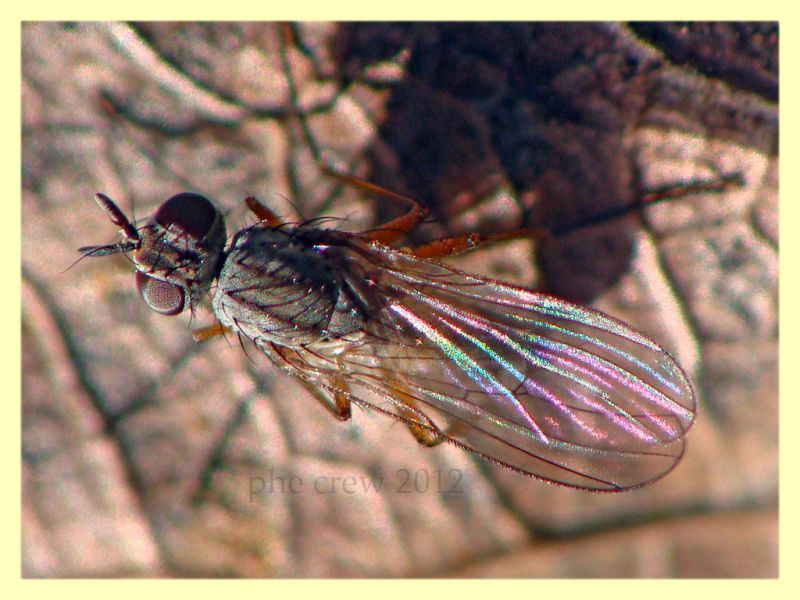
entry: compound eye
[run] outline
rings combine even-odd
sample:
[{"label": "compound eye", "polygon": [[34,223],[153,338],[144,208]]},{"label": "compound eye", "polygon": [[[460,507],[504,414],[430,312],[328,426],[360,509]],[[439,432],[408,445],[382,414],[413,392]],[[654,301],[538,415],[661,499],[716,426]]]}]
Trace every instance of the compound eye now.
[{"label": "compound eye", "polygon": [[161,204],[153,216],[154,221],[165,228],[176,226],[198,241],[203,240],[210,231],[217,219],[219,212],[215,206],[205,197],[199,194],[185,192],[173,196]]},{"label": "compound eye", "polygon": [[176,315],[183,311],[185,302],[185,293],[183,288],[169,282],[156,279],[138,270],[135,275],[136,287],[143,299],[151,309],[161,314],[169,316]]}]

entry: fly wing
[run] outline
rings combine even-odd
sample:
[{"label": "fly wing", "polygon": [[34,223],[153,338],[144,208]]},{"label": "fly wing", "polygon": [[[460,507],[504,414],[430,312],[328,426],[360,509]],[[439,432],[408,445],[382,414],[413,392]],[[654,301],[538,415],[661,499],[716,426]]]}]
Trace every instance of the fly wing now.
[{"label": "fly wing", "polygon": [[315,365],[331,364],[330,377],[344,377],[352,401],[367,405],[437,433],[483,457],[529,475],[568,486],[613,492],[646,484],[666,475],[682,457],[685,436],[695,416],[695,399],[688,379],[672,357],[652,340],[623,323],[595,311],[506,284],[466,274],[448,266],[377,245],[355,245],[351,259],[362,263],[357,271],[369,274],[369,283],[388,302],[366,322],[364,339],[327,358],[325,348],[315,351]]}]

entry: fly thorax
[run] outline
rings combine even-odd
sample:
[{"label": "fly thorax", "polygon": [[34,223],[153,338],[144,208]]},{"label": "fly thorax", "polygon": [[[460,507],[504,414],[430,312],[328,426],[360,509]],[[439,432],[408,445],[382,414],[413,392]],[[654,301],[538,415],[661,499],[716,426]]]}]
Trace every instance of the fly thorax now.
[{"label": "fly thorax", "polygon": [[364,324],[364,310],[349,289],[342,272],[340,254],[337,249],[328,247],[304,236],[302,230],[276,229],[259,224],[241,232],[234,238],[221,271],[213,303],[215,314],[222,324],[257,340],[261,339],[288,346],[295,346],[334,339],[359,331]]}]

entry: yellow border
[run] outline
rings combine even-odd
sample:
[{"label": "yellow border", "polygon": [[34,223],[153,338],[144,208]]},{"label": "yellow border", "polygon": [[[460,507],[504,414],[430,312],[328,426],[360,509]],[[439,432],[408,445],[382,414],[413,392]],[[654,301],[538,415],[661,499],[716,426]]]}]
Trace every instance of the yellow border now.
[{"label": "yellow border", "polygon": [[[430,598],[446,594],[464,598],[509,597],[550,598],[653,597],[681,596],[706,597],[710,593],[725,594],[725,598],[757,594],[763,597],[787,597],[795,586],[800,572],[798,504],[798,444],[800,433],[800,384],[797,380],[800,341],[797,336],[800,260],[798,253],[798,192],[794,165],[781,176],[781,218],[782,242],[780,250],[785,277],[781,281],[781,443],[784,468],[781,472],[781,579],[773,581],[648,582],[554,581],[370,581],[257,582],[205,581],[104,581],[98,582],[20,581],[20,371],[20,202],[7,201],[3,215],[0,256],[8,290],[2,297],[5,324],[2,372],[3,389],[12,390],[3,400],[3,471],[9,484],[2,498],[5,525],[2,563],[5,579],[15,596],[42,594],[49,599],[92,596],[115,599],[153,594],[201,598],[233,592],[277,598],[307,594],[314,597]],[[19,9],[17,2],[3,9],[2,32],[2,72],[8,79],[3,109],[5,132],[0,167],[6,174],[2,178],[6,198],[19,198],[20,192],[20,111],[20,22],[24,20],[89,19],[95,20],[116,18],[233,20],[250,19],[465,20],[569,20],[582,19],[781,20],[781,154],[784,164],[797,165],[797,64],[799,36],[790,3],[764,0],[743,3],[672,0],[665,2],[596,2],[556,1],[429,2],[419,0],[355,2],[351,0],[286,2],[209,3],[139,0],[131,4],[73,0],[66,2],[27,2]]]}]

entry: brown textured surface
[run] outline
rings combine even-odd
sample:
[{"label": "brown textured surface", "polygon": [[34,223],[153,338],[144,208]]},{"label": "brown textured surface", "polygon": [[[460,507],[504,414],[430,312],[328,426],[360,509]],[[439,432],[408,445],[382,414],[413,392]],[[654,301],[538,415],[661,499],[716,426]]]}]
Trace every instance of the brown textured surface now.
[{"label": "brown textured surface", "polygon": [[[656,486],[622,495],[594,495],[559,489],[476,463],[454,448],[423,449],[398,425],[358,410],[347,425],[332,420],[294,381],[276,372],[249,346],[245,355],[235,340],[193,344],[187,319],[151,314],[135,293],[130,265],[123,258],[86,260],[64,273],[81,245],[110,242],[115,230],[90,198],[101,190],[141,218],[171,194],[188,189],[210,195],[242,222],[241,199],[253,193],[292,215],[286,196],[311,217],[322,207],[331,184],[318,174],[291,121],[274,28],[263,24],[183,25],[26,24],[23,28],[23,570],[25,576],[188,576],[775,577],[777,571],[777,112],[770,90],[777,86],[776,31],[739,25],[702,30],[594,25],[435,26],[369,25],[304,28],[302,40],[317,59],[316,71],[299,50],[290,56],[314,132],[327,152],[347,164],[366,156],[358,172],[428,201],[440,221],[423,228],[419,239],[474,228],[489,232],[536,220],[570,219],[668,183],[740,170],[747,185],[721,196],[701,196],[651,209],[644,223],[606,226],[597,251],[583,231],[576,246],[541,249],[535,270],[529,244],[518,243],[461,258],[462,267],[530,285],[537,280],[638,326],[672,350],[695,380],[702,410],[682,466]],[[195,508],[187,501],[225,428],[238,415],[206,503]],[[330,214],[347,217],[355,228],[389,212],[348,192],[334,198]],[[272,476],[272,492],[249,498],[249,478]],[[404,484],[405,470],[429,481],[426,493]],[[384,59],[406,58],[404,85]],[[379,491],[361,485],[385,478]],[[211,321],[201,312],[191,328]]]}]

